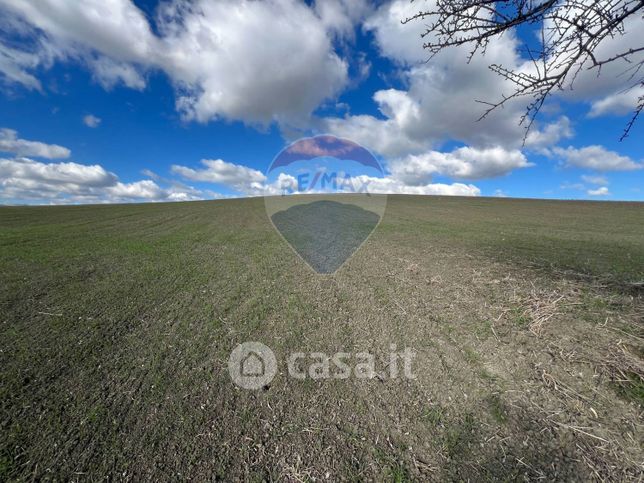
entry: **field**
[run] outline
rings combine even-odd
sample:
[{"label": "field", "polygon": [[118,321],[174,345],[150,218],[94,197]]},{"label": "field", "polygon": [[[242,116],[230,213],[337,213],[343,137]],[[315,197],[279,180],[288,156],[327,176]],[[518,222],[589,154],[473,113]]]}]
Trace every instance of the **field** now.
[{"label": "field", "polygon": [[[325,481],[349,480],[430,481],[499,479],[632,480],[643,476],[644,342],[644,204],[390,196],[385,217],[362,248],[333,275],[317,275],[296,256],[270,224],[261,199],[146,205],[0,208],[0,480],[187,479]],[[386,360],[392,346],[414,349],[413,378],[302,380],[289,377],[282,363],[293,352],[371,352],[380,363]],[[241,389],[232,383],[227,366],[231,349],[245,341],[261,341],[272,349],[281,365],[273,383],[258,392]]]}]

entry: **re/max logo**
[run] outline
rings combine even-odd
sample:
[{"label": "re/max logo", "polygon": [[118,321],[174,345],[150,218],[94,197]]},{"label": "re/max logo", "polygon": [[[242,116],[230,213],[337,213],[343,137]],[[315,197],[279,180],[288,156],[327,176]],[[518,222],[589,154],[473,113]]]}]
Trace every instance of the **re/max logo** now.
[{"label": "re/max logo", "polygon": [[317,188],[321,190],[329,189],[359,193],[364,193],[368,194],[368,189],[369,179],[361,178],[355,178],[348,174],[341,176],[334,172],[328,173],[324,171],[318,171],[312,177],[310,173],[303,173],[297,176],[297,186],[299,192],[311,191]]}]

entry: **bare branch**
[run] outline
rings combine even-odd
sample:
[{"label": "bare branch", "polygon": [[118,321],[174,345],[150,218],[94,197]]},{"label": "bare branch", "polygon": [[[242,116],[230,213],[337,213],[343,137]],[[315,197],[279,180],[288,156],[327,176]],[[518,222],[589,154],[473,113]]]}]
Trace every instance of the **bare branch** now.
[{"label": "bare branch", "polygon": [[[629,82],[635,78],[636,84],[644,85],[644,78],[641,73],[644,65],[644,46],[634,46],[600,60],[596,54],[600,45],[605,41],[625,34],[624,20],[637,16],[641,19],[644,8],[644,0],[437,0],[434,10],[422,10],[401,22],[429,21],[427,28],[423,33],[424,48],[428,50],[431,58],[447,48],[468,45],[472,46],[468,56],[468,63],[477,52],[484,54],[490,40],[523,25],[533,25],[540,30],[540,46],[524,45],[523,50],[527,55],[533,67],[530,72],[517,72],[496,63],[490,66],[491,70],[515,85],[515,91],[504,95],[497,102],[485,102],[490,106],[480,118],[485,118],[489,113],[511,100],[523,97],[531,98],[520,122],[526,129],[526,137],[534,121],[545,102],[554,92],[573,88],[578,75],[584,70],[597,69],[597,75],[601,75],[603,66],[620,62],[625,65],[622,74],[630,72]],[[627,137],[643,108],[641,97],[621,139]]]}]

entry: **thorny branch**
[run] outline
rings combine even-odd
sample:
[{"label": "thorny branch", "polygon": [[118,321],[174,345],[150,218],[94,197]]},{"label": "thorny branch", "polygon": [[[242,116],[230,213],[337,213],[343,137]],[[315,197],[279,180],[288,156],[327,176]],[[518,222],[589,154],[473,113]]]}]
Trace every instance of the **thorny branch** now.
[{"label": "thorny branch", "polygon": [[[519,71],[499,64],[490,65],[491,70],[515,85],[514,91],[493,102],[482,102],[489,106],[480,119],[512,99],[528,98],[525,114],[520,118],[520,124],[526,128],[526,137],[544,103],[554,92],[572,88],[578,75],[584,70],[596,70],[598,76],[606,65],[619,62],[623,69],[619,76],[629,73],[626,90],[644,87],[644,46],[633,46],[604,58],[598,58],[599,46],[607,40],[625,35],[625,21],[630,18],[643,19],[644,0],[436,0],[434,9],[420,11],[402,22],[424,21],[428,25],[422,36],[425,41],[424,46],[430,53],[430,58],[448,47],[471,46],[468,62],[478,53],[483,54],[492,39],[520,26],[533,26],[540,34],[537,41],[523,44],[532,68],[523,68]],[[620,140],[626,138],[644,107],[644,96],[640,96]]]}]

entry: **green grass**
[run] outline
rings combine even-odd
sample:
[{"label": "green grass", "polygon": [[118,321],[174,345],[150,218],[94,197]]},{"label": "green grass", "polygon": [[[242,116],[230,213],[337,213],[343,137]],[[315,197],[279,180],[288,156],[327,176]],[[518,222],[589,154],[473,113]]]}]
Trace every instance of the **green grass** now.
[{"label": "green grass", "polygon": [[470,200],[459,198],[438,198],[429,203],[422,197],[408,197],[399,211],[400,215],[385,228],[389,231],[401,234],[410,232],[420,237],[427,235],[445,242],[458,243],[484,252],[497,259],[530,264],[545,268],[597,276],[619,282],[643,280],[644,276],[644,253],[642,249],[644,218],[644,204],[635,202],[614,203],[600,202],[498,199],[489,198]]},{"label": "green grass", "polygon": [[504,405],[500,398],[497,394],[491,394],[487,399],[489,410],[492,416],[497,423],[501,424],[506,422],[507,420],[506,410]]},{"label": "green grass", "polygon": [[473,349],[470,347],[464,347],[463,352],[464,350],[464,356],[467,361],[471,364],[478,364],[480,361],[480,357],[478,353]]},{"label": "green grass", "polygon": [[443,422],[444,414],[444,409],[440,407],[430,407],[423,410],[422,418],[432,426],[439,426]]},{"label": "green grass", "polygon": [[447,428],[444,438],[444,445],[447,456],[451,459],[458,459],[466,457],[470,450],[472,445],[476,440],[476,433],[478,430],[478,424],[474,415],[468,412],[463,419],[454,421]]},{"label": "green grass", "polygon": [[[597,329],[609,317],[619,318],[624,333],[639,333],[631,315],[641,313],[640,298],[625,288],[644,278],[644,208],[642,204],[539,201],[392,196],[384,220],[361,250],[334,275],[317,276],[294,254],[270,224],[261,199],[169,204],[60,207],[0,207],[0,480],[100,478],[159,479],[340,479],[372,480],[481,479],[486,461],[501,474],[523,474],[484,433],[493,419],[513,448],[512,455],[547,454],[546,445],[524,448],[522,434],[511,426],[501,399],[489,396],[492,385],[514,389],[538,401],[539,391],[550,391],[533,372],[543,364],[544,349],[553,341],[588,358],[624,334]],[[249,392],[232,385],[226,367],[231,348],[250,339],[268,344],[281,362],[292,351],[371,351],[383,362],[392,343],[418,350],[415,381],[293,381],[282,369],[267,391]],[[530,336],[517,308],[506,325],[498,310],[516,292],[530,293],[533,282],[554,291],[565,280],[580,280],[583,311],[572,304],[563,323],[553,318],[543,339]],[[610,389],[596,400],[610,402],[596,410],[604,416],[598,434],[606,427],[617,435],[621,418],[634,422],[639,416]],[[576,447],[563,435],[555,440],[566,462],[582,460]],[[531,465],[556,480],[547,457],[541,463],[531,458]],[[642,387],[629,384],[628,401],[642,401]],[[537,424],[541,415],[527,403],[522,417]],[[604,479],[618,479],[611,469],[622,466],[607,458]],[[557,358],[560,375],[579,371]],[[557,409],[572,420],[576,417],[563,400]],[[514,284],[486,284],[510,274]],[[425,473],[418,461],[427,461],[436,471]],[[565,383],[581,392],[574,378]],[[494,375],[483,368],[495,363]],[[630,460],[642,460],[638,449]],[[461,466],[447,465],[445,457]]]},{"label": "green grass", "polygon": [[631,401],[644,408],[644,381],[640,375],[631,372],[626,373],[627,380],[623,381],[616,385],[618,394],[627,400]]}]

